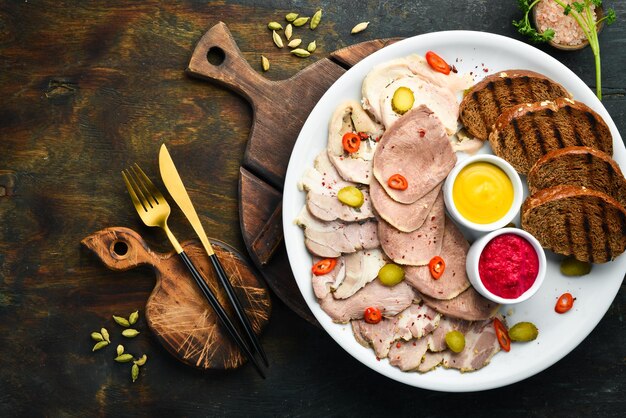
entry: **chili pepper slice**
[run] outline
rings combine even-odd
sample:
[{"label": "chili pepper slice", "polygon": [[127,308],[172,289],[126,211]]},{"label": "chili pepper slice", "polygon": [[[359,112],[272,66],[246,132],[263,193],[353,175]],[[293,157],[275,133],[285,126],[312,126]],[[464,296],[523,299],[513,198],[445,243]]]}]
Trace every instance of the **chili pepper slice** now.
[{"label": "chili pepper slice", "polygon": [[560,314],[564,313],[568,311],[573,307],[574,299],[571,293],[563,293],[559,298],[555,306],[555,311]]},{"label": "chili pepper slice", "polygon": [[446,264],[445,266],[445,261],[439,256],[435,256],[430,260],[429,265],[429,269],[432,276],[435,280],[439,279],[443,274],[445,270]]},{"label": "chili pepper slice", "polygon": [[342,138],[342,144],[345,151],[349,153],[353,153],[358,151],[360,146],[361,140],[360,136],[356,133],[348,132]]},{"label": "chili pepper slice", "polygon": [[393,189],[400,190],[406,190],[408,187],[408,182],[405,177],[399,174],[395,174],[388,178],[388,186]]},{"label": "chili pepper slice", "polygon": [[494,318],[493,324],[495,329],[496,336],[501,347],[504,351],[508,352],[510,351],[511,341],[506,328],[502,322],[498,318]]},{"label": "chili pepper slice", "polygon": [[319,261],[312,266],[312,270],[313,274],[317,276],[326,274],[333,270],[336,265],[337,260],[333,258],[327,258]]},{"label": "chili pepper slice", "polygon": [[446,75],[450,73],[451,69],[448,63],[442,58],[433,52],[429,50],[426,54],[426,60],[433,70],[440,72]]},{"label": "chili pepper slice", "polygon": [[376,324],[380,322],[382,318],[382,316],[381,312],[378,308],[374,307],[368,307],[367,309],[366,307],[364,314],[364,318],[366,322],[372,324]]}]

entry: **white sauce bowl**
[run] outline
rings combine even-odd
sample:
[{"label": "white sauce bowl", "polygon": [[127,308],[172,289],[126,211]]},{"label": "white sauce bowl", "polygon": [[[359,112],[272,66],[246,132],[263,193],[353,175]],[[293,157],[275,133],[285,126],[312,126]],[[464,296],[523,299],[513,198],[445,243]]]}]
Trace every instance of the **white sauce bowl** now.
[{"label": "white sauce bowl", "polygon": [[[544,281],[546,273],[546,258],[545,251],[535,237],[523,230],[515,228],[503,228],[485,235],[473,243],[469,250],[466,260],[466,269],[469,280],[472,285],[481,295],[490,300],[499,304],[513,304],[522,302],[533,296],[539,289]],[[490,241],[496,237],[507,233],[514,234],[526,239],[534,249],[538,257],[538,273],[532,286],[517,298],[513,299],[509,299],[498,296],[489,291],[485,286],[482,281],[479,274],[479,259],[485,247]]]}]

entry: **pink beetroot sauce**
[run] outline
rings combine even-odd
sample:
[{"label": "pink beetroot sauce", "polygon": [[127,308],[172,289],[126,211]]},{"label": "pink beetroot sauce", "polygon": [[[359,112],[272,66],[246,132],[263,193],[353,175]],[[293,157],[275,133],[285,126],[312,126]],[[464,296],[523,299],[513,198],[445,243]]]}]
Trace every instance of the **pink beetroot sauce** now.
[{"label": "pink beetroot sauce", "polygon": [[495,295],[508,299],[516,299],[531,287],[537,278],[539,267],[538,255],[533,247],[524,237],[510,233],[494,237],[484,248],[480,256],[478,269],[481,280],[486,288]]}]

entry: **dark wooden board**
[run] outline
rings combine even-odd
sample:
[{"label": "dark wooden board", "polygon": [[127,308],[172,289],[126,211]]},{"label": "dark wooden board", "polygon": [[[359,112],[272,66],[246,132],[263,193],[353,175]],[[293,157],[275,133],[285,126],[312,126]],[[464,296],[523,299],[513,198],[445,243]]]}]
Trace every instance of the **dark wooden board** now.
[{"label": "dark wooden board", "polygon": [[[398,39],[374,40],[353,45],[331,53],[329,58],[322,58],[286,80],[272,81],[265,78],[251,68],[242,55],[226,25],[221,22],[207,31],[195,48],[187,70],[189,75],[219,83],[243,96],[251,104],[253,111],[253,120],[239,180],[240,220],[243,237],[250,255],[272,289],[291,309],[312,323],[317,324],[299,291],[289,265],[285,248],[283,244],[282,219],[282,187],[290,155],[297,136],[310,112],[324,92],[350,67],[368,55]],[[217,61],[208,58],[209,54],[217,57]]]},{"label": "dark wooden board", "polygon": [[[82,240],[82,244],[94,252],[107,267],[115,271],[125,271],[144,265],[150,266],[155,271],[156,281],[145,307],[145,315],[148,326],[164,347],[176,358],[186,364],[201,369],[229,369],[238,367],[247,361],[236,345],[219,324],[216,314],[194,282],[184,264],[174,251],[165,254],[152,251],[140,235],[130,229],[121,227],[111,227],[94,233]],[[249,318],[254,331],[258,336],[268,323],[271,310],[271,303],[267,289],[263,283],[258,280],[245,259],[227,244],[211,239],[211,243],[227,274],[240,301]],[[235,317],[225,292],[220,285],[210,261],[203,247],[197,242],[186,242],[181,245],[231,318]]]}]

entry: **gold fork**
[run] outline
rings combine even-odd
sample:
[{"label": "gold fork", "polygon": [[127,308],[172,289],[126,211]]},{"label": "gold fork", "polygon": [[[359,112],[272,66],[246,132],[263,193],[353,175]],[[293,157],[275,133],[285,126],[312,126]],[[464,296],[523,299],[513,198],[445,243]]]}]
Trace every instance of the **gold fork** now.
[{"label": "gold fork", "polygon": [[136,210],[142,220],[147,226],[158,227],[164,230],[177,253],[181,258],[204,295],[216,313],[222,324],[239,347],[253,364],[263,378],[265,377],[259,365],[216,297],[201,276],[167,225],[167,220],[171,211],[170,206],[158,189],[136,163],[135,165],[126,170],[121,171],[123,178]]}]

